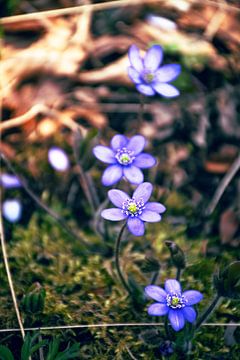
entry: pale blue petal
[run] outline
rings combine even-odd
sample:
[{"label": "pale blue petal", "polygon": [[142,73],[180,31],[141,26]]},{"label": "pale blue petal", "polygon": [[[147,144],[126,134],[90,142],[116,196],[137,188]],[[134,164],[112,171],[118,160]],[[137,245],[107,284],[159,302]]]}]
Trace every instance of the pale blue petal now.
[{"label": "pale blue petal", "polygon": [[136,189],[133,194],[133,197],[137,200],[142,199],[144,203],[146,203],[150,197],[152,193],[153,188],[152,184],[148,182],[143,182],[145,183],[140,184]]},{"label": "pale blue petal", "polygon": [[148,210],[156,212],[161,214],[162,213],[166,211],[166,207],[160,203],[154,202],[149,202],[145,205],[145,209]]},{"label": "pale blue petal", "polygon": [[144,179],[142,171],[137,167],[132,165],[124,167],[123,168],[123,173],[125,177],[130,183],[134,184],[138,184],[142,183]]},{"label": "pale blue petal", "polygon": [[155,45],[148,49],[148,50],[144,58],[144,67],[152,71],[156,71],[160,65],[162,61],[163,55],[163,51],[160,45]]},{"label": "pale blue petal", "polygon": [[128,142],[128,139],[123,135],[118,134],[114,136],[111,141],[111,146],[114,151],[117,151],[118,149],[122,149],[124,146],[125,148]]},{"label": "pale blue petal", "polygon": [[136,69],[132,67],[128,67],[128,75],[133,82],[137,84],[143,83],[142,82],[142,81],[141,77],[139,73]]},{"label": "pale blue petal", "polygon": [[70,165],[68,157],[66,153],[60,148],[56,147],[52,147],[49,151],[48,154],[48,158],[49,162],[54,169],[61,172],[66,171],[69,167]]},{"label": "pale blue petal", "polygon": [[11,189],[9,188],[12,188],[21,187],[21,183],[19,179],[14,175],[6,174],[8,173],[2,173],[4,174],[0,174],[0,183],[3,187]]},{"label": "pale blue petal", "polygon": [[184,296],[187,301],[187,305],[192,305],[196,304],[202,300],[203,296],[199,291],[191,290],[187,291],[185,291],[182,295]]},{"label": "pale blue petal", "polygon": [[161,303],[166,303],[166,302],[167,292],[166,294],[165,290],[158,286],[154,285],[150,285],[145,288],[145,294],[149,297]]},{"label": "pale blue petal", "polygon": [[155,92],[151,86],[143,84],[140,84],[136,86],[137,90],[141,93],[147,96],[152,96],[156,93]]},{"label": "pale blue petal", "polygon": [[138,218],[136,217],[129,217],[127,221],[128,230],[134,235],[136,236],[140,236],[144,235],[145,229],[144,223]]},{"label": "pale blue petal", "polygon": [[174,330],[177,331],[181,330],[184,326],[185,324],[185,320],[183,315],[182,310],[175,309],[171,309],[170,308],[168,317],[171,324]]},{"label": "pale blue petal", "polygon": [[149,168],[155,165],[156,165],[156,159],[151,155],[144,153],[142,153],[137,156],[134,161],[134,165],[140,168]]},{"label": "pale blue petal", "polygon": [[93,152],[96,157],[100,160],[105,163],[112,164],[116,163],[116,159],[113,150],[108,147],[102,145],[98,145],[93,148]]},{"label": "pale blue petal", "polygon": [[127,149],[134,152],[134,155],[137,155],[141,153],[145,146],[146,142],[145,138],[141,135],[135,135],[130,139],[128,144],[127,145]]},{"label": "pale blue petal", "polygon": [[128,54],[130,62],[132,66],[133,67],[139,72],[141,72],[143,69],[143,62],[140,56],[140,53],[138,47],[136,45],[132,45],[129,50]]},{"label": "pale blue petal", "polygon": [[144,209],[141,215],[139,215],[139,218],[144,221],[149,222],[159,222],[161,220],[161,216],[157,213],[152,211],[146,210]]},{"label": "pale blue petal", "polygon": [[185,319],[186,320],[191,323],[193,323],[196,319],[196,312],[194,308],[187,306],[183,308],[182,311],[183,314]]},{"label": "pale blue petal", "polygon": [[172,81],[177,77],[178,77],[181,72],[181,66],[177,64],[171,64],[163,66],[155,73],[155,78],[158,81],[163,83]]},{"label": "pale blue petal", "polygon": [[109,208],[111,209],[106,209],[101,212],[101,216],[105,219],[113,221],[119,221],[123,220],[127,218],[127,214],[126,216],[122,211],[122,210],[115,208]]},{"label": "pale blue petal", "polygon": [[102,182],[104,186],[110,186],[118,182],[121,178],[123,176],[122,167],[118,165],[110,165],[104,172],[102,176]]},{"label": "pale blue petal", "polygon": [[14,223],[20,220],[22,213],[22,206],[19,200],[13,199],[9,200],[7,200],[3,202],[3,206],[2,211],[4,217],[10,222]]},{"label": "pale blue petal", "polygon": [[116,206],[120,208],[122,208],[123,203],[128,199],[130,199],[128,195],[124,192],[120,190],[116,189],[113,189],[108,191],[108,196],[111,202]]},{"label": "pale blue petal", "polygon": [[179,282],[177,280],[173,279],[168,279],[170,280],[166,280],[165,285],[165,291],[168,293],[174,293],[181,294],[181,286]]},{"label": "pale blue petal", "polygon": [[147,310],[149,315],[154,316],[161,316],[166,315],[169,311],[169,307],[165,304],[160,303],[156,303],[151,305],[150,305]]},{"label": "pale blue petal", "polygon": [[178,89],[171,85],[164,83],[154,83],[152,85],[155,91],[161,95],[167,98],[170,98],[178,96],[180,93]]}]

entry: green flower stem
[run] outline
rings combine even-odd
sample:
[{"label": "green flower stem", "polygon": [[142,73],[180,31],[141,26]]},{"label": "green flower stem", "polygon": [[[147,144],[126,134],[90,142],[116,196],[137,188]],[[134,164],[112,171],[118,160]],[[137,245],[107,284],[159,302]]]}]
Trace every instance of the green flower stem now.
[{"label": "green flower stem", "polygon": [[168,320],[168,316],[165,316],[164,323],[165,332],[168,340],[172,339],[171,338],[171,335],[169,329]]},{"label": "green flower stem", "polygon": [[176,280],[179,281],[180,281],[181,272],[181,268],[177,268],[176,276]]},{"label": "green flower stem", "polygon": [[123,233],[126,227],[126,222],[122,227],[117,238],[115,245],[115,260],[116,268],[118,275],[119,279],[120,279],[123,286],[129,294],[130,295],[132,295],[132,292],[121,271],[119,258],[120,256],[120,245]]},{"label": "green flower stem", "polygon": [[140,105],[138,117],[139,123],[139,128],[140,128],[143,122],[144,106],[144,95],[140,93],[140,98],[139,96],[140,101]]},{"label": "green flower stem", "polygon": [[158,278],[159,274],[159,269],[157,272],[156,270],[153,274],[151,281],[151,285],[154,285],[156,282]]},{"label": "green flower stem", "polygon": [[213,311],[217,305],[218,305],[221,298],[221,296],[220,295],[216,295],[216,297],[215,297],[210,305],[205,311],[199,318],[196,323],[195,327],[195,331],[204,323]]}]

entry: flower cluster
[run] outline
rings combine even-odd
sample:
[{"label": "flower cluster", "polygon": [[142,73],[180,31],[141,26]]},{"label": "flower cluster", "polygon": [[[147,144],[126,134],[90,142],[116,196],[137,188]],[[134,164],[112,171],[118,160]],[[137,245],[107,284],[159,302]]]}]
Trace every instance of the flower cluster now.
[{"label": "flower cluster", "polygon": [[177,280],[173,279],[170,279],[165,281],[165,289],[154,285],[150,285],[145,288],[145,294],[158,302],[149,306],[148,310],[148,314],[154,316],[161,316],[168,315],[168,318],[174,330],[177,331],[181,330],[184,326],[186,321],[193,323],[196,318],[196,310],[191,306],[196,304],[202,300],[203,296],[199,291],[193,290],[189,290],[182,293],[181,286]]}]

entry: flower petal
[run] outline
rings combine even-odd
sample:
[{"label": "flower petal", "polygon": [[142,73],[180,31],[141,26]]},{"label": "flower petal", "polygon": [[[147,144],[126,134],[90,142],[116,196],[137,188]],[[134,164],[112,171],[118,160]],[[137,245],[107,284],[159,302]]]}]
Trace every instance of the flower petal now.
[{"label": "flower petal", "polygon": [[151,155],[144,153],[142,153],[137,156],[134,161],[134,165],[140,168],[149,168],[155,165],[156,165],[156,159]]},{"label": "flower petal", "polygon": [[144,234],[145,230],[144,224],[139,218],[135,217],[129,217],[127,221],[127,225],[129,230],[133,235],[138,236],[142,236]]},{"label": "flower petal", "polygon": [[166,207],[160,203],[154,202],[149,202],[145,205],[145,209],[148,210],[156,212],[161,214],[162,213],[166,211]]},{"label": "flower petal", "polygon": [[181,72],[181,66],[178,64],[171,64],[163,66],[155,73],[155,74],[157,81],[164,83],[167,82],[173,81]]},{"label": "flower petal", "polygon": [[166,294],[165,290],[158,286],[154,285],[150,285],[145,288],[145,294],[149,297],[159,302],[164,303],[166,302],[167,292]]},{"label": "flower petal", "polygon": [[125,148],[128,142],[128,140],[124,135],[118,134],[114,136],[111,141],[111,146],[113,150],[117,151],[118,149],[122,149],[124,146]]},{"label": "flower petal", "polygon": [[129,142],[126,147],[127,147],[127,149],[134,152],[134,155],[137,155],[141,153],[145,146],[146,142],[145,138],[141,135],[134,135],[129,141]]},{"label": "flower petal", "polygon": [[151,86],[143,84],[140,84],[136,86],[137,90],[141,93],[147,96],[152,96],[156,93],[155,92]]},{"label": "flower petal", "polygon": [[120,221],[126,219],[127,215],[124,214],[121,209],[113,208],[109,208],[111,209],[106,209],[101,212],[101,216],[105,219],[113,221]]},{"label": "flower petal", "polygon": [[153,188],[152,184],[148,182],[143,182],[145,183],[140,184],[136,189],[133,194],[133,196],[136,200],[141,199],[142,199],[144,203],[146,203],[150,197],[152,193]]},{"label": "flower petal", "polygon": [[9,174],[5,173],[1,174],[0,175],[0,184],[4,187],[8,189],[12,188],[21,187],[21,183],[19,179],[14,175]]},{"label": "flower petal", "polygon": [[175,309],[171,309],[170,308],[168,317],[171,324],[174,330],[177,331],[181,330],[184,326],[185,324],[185,320],[183,315],[182,310]]},{"label": "flower petal", "polygon": [[126,178],[130,183],[134,184],[138,184],[142,183],[144,179],[142,171],[137,167],[132,165],[131,166],[123,167],[123,173]]},{"label": "flower petal", "polygon": [[160,65],[160,64],[162,61],[163,55],[163,51],[160,45],[155,45],[148,49],[148,50],[144,58],[144,67],[152,71],[156,71]]},{"label": "flower petal", "polygon": [[114,184],[120,180],[123,174],[122,169],[122,167],[118,165],[111,165],[107,167],[102,176],[102,181],[103,185],[108,186],[110,186]]},{"label": "flower petal", "polygon": [[124,192],[120,190],[116,189],[113,189],[108,191],[108,196],[111,202],[116,206],[120,208],[122,208],[123,202],[127,200],[128,199],[130,199],[128,195]]},{"label": "flower petal", "polygon": [[161,95],[167,98],[170,98],[178,96],[180,93],[178,89],[171,85],[164,83],[154,83],[152,85],[155,91]]},{"label": "flower petal", "polygon": [[183,308],[182,311],[183,314],[185,319],[186,320],[191,323],[193,323],[196,319],[197,314],[196,313],[195,309],[191,307],[187,306]]},{"label": "flower petal", "polygon": [[143,69],[143,64],[138,47],[136,45],[132,45],[129,50],[128,53],[129,59],[132,66],[133,67],[139,72],[141,72]]},{"label": "flower petal", "polygon": [[4,200],[2,207],[2,211],[3,215],[9,222],[14,223],[20,220],[22,213],[22,206],[19,200],[15,199]]},{"label": "flower petal", "polygon": [[146,210],[144,209],[142,213],[142,214],[139,215],[139,218],[144,221],[149,222],[159,222],[161,220],[161,216],[157,213],[152,211]]},{"label": "flower petal", "polygon": [[165,291],[168,293],[174,293],[181,294],[181,286],[179,282],[177,280],[173,279],[168,279],[170,280],[166,280],[165,285]]},{"label": "flower petal", "polygon": [[147,310],[149,315],[154,316],[161,316],[166,315],[169,311],[169,307],[165,304],[160,303],[156,303],[151,305],[150,305]]},{"label": "flower petal", "polygon": [[100,160],[104,162],[109,164],[113,164],[116,163],[116,159],[113,150],[108,147],[100,145],[93,147],[93,152],[96,157]]},{"label": "flower petal", "polygon": [[203,296],[199,291],[191,290],[187,291],[185,291],[182,295],[184,296],[187,301],[187,306],[196,304],[202,300]]},{"label": "flower petal", "polygon": [[138,84],[142,83],[142,81],[141,77],[139,73],[136,69],[131,66],[132,67],[128,67],[128,75],[131,80],[135,83]]}]

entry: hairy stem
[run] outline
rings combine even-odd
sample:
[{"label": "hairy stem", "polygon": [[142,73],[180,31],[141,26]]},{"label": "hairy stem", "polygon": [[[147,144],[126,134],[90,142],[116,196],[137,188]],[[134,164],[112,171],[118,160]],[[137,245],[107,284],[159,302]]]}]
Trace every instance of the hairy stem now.
[{"label": "hairy stem", "polygon": [[195,330],[196,331],[207,319],[213,311],[218,304],[221,297],[220,295],[216,295],[209,307],[205,310],[205,312],[201,315],[196,323]]},{"label": "hairy stem", "polygon": [[122,273],[120,265],[120,245],[123,233],[126,227],[126,222],[122,227],[117,238],[115,245],[115,260],[116,268],[119,278],[120,279],[123,286],[129,294],[130,295],[132,295],[132,292]]},{"label": "hairy stem", "polygon": [[15,310],[19,326],[23,340],[24,340],[25,336],[25,333],[20,313],[17,302],[16,294],[15,292],[12,278],[9,265],[8,260],[6,245],[5,241],[4,230],[3,225],[2,218],[0,215],[0,231],[1,245],[3,256],[4,263],[7,275],[7,277],[8,281]]},{"label": "hairy stem", "polygon": [[159,269],[157,272],[156,270],[153,274],[151,281],[151,285],[154,285],[156,282],[158,278],[159,274]]},{"label": "hairy stem", "polygon": [[181,272],[181,268],[177,268],[176,276],[176,280],[179,281],[180,281]]}]

